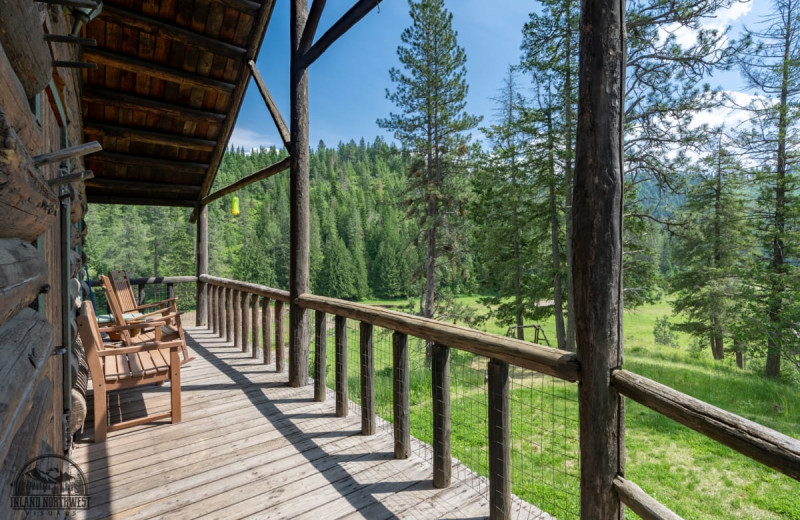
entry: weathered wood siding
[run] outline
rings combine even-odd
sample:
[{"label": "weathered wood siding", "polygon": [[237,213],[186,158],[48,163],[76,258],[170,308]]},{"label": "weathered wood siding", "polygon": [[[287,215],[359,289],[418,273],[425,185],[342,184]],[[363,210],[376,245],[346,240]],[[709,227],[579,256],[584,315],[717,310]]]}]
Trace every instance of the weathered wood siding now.
[{"label": "weathered wood siding", "polygon": [[[32,166],[29,160],[41,154],[59,150],[81,142],[82,135],[77,75],[73,68],[51,69],[51,61],[77,61],[77,49],[74,45],[44,41],[44,34],[70,34],[73,24],[69,11],[59,7],[19,0],[0,0],[0,12],[24,13],[28,23],[22,47],[18,39],[10,39],[19,26],[10,27],[8,20],[0,19],[0,26],[9,41],[0,41],[0,107],[11,138],[6,139],[4,151],[13,151],[0,158],[0,201],[6,203],[0,224],[3,230],[0,293],[2,297],[0,319],[0,452],[3,462],[0,472],[0,518],[19,518],[24,512],[11,510],[8,497],[13,494],[12,484],[18,473],[32,457],[47,454],[62,454],[70,447],[65,442],[65,402],[64,374],[69,372],[69,356],[53,354],[57,346],[71,347],[75,335],[70,332],[75,300],[81,296],[78,284],[73,280],[84,261],[83,254],[85,197],[82,184],[50,187],[47,181],[59,177],[61,171],[79,172],[84,169],[82,160],[72,160],[67,163]],[[35,185],[35,191],[12,195],[10,185]],[[45,223],[33,232],[24,223],[30,218]],[[31,53],[35,53],[36,63],[31,64]]]}]

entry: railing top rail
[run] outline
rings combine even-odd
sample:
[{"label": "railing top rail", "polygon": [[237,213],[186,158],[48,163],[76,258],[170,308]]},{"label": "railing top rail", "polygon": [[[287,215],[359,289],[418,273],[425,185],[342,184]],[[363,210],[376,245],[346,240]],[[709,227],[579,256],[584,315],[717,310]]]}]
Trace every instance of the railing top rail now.
[{"label": "railing top rail", "polygon": [[261,285],[207,275],[202,275],[197,279],[202,282],[255,294],[276,300],[285,302],[289,302],[289,291],[276,289]]},{"label": "railing top rail", "polygon": [[623,395],[713,439],[751,458],[783,473],[800,481],[800,441],[786,435],[682,393],[669,387],[625,370],[619,369],[612,372],[612,385]]},{"label": "railing top rail", "polygon": [[[164,277],[151,277],[133,278],[129,279],[131,285],[156,284],[169,284],[190,283],[194,283],[199,279],[195,276],[166,276]],[[89,285],[92,287],[102,287],[101,281],[94,279],[89,281]]]},{"label": "railing top rail", "polygon": [[296,303],[302,307],[325,312],[369,323],[462,350],[533,370],[569,381],[578,381],[580,377],[580,366],[575,354],[562,351],[547,347],[451,324],[372,306],[321,296],[303,294],[297,298]]}]

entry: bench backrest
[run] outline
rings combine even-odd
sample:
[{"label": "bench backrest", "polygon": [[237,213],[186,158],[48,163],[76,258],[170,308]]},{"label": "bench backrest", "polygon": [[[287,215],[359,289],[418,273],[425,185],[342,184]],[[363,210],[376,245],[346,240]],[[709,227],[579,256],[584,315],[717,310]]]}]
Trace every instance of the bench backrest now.
[{"label": "bench backrest", "polygon": [[84,301],[81,306],[81,312],[77,319],[78,329],[81,339],[83,347],[85,351],[90,372],[94,381],[102,381],[104,374],[98,351],[104,350],[104,346],[93,307],[89,301]]},{"label": "bench backrest", "polygon": [[113,287],[118,299],[122,313],[129,313],[137,309],[139,304],[135,296],[127,274],[124,270],[111,270],[109,274],[110,287]]}]

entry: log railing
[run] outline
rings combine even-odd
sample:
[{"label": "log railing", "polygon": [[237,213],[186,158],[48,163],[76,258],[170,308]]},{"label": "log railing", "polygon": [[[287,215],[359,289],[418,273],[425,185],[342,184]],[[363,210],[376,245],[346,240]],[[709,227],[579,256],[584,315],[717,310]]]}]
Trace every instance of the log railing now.
[{"label": "log railing", "polygon": [[277,372],[284,372],[286,363],[285,346],[285,328],[286,304],[289,300],[289,292],[260,285],[201,274],[197,282],[203,285],[203,289],[197,292],[206,300],[207,315],[204,319],[207,326],[213,333],[233,342],[234,346],[245,352],[250,348],[253,359],[259,356],[259,349],[264,364],[271,364],[273,360],[273,335],[272,326],[274,322],[274,360]]},{"label": "log railing", "polygon": [[[509,518],[511,499],[509,401],[509,366],[517,366],[568,381],[581,381],[581,366],[575,354],[467,328],[377,307],[303,293],[293,304],[315,311],[314,358],[314,400],[323,401],[326,395],[327,315],[334,315],[336,416],[346,416],[349,409],[347,378],[347,319],[359,321],[362,433],[369,436],[375,432],[376,417],[374,391],[373,326],[392,330],[393,410],[394,451],[396,458],[407,458],[410,453],[408,337],[412,336],[432,344],[431,369],[433,392],[433,482],[436,487],[448,487],[451,478],[449,380],[450,349],[454,348],[487,357],[489,475],[490,518]],[[800,441],[720,409],[665,386],[624,370],[614,370],[611,378],[615,391],[646,406],[795,479],[800,480]],[[252,327],[254,358],[258,349],[256,304],[250,308],[251,321],[241,317],[249,303],[261,299],[265,363],[271,363],[269,302],[274,299],[275,331],[276,344],[283,344],[284,305],[289,302],[289,293],[259,285],[202,275],[197,279],[207,287],[209,329],[231,340],[247,337],[247,331]],[[634,483],[619,475],[612,484],[621,501],[643,519],[674,519],[681,518],[648,495]],[[276,370],[283,371],[283,349],[276,349]],[[247,344],[238,344],[246,351]]]}]

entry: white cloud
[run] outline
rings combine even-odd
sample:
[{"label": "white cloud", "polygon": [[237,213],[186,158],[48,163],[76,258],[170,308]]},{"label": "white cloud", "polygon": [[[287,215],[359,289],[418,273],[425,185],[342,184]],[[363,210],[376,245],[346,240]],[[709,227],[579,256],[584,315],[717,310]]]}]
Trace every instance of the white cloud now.
[{"label": "white cloud", "polygon": [[724,125],[726,129],[736,129],[741,126],[744,122],[751,118],[752,114],[745,110],[748,105],[757,100],[763,103],[771,103],[775,100],[769,100],[763,96],[759,96],[737,91],[724,91],[723,94],[731,101],[723,106],[719,106],[712,109],[701,112],[694,116],[693,121],[693,126],[697,126],[706,124],[711,128],[719,127]]},{"label": "white cloud", "polygon": [[249,153],[254,149],[275,146],[273,139],[269,136],[258,132],[237,126],[236,125],[230,139],[228,145],[237,148],[242,147]]},{"label": "white cloud", "polygon": [[[713,17],[704,18],[701,22],[702,29],[707,30],[715,30],[722,32],[732,25],[736,25],[736,21],[744,17],[749,14],[753,7],[753,2],[746,2],[736,1],[728,8],[721,8],[715,13]],[[659,29],[659,38],[662,42],[669,34],[674,34],[676,39],[676,43],[685,48],[690,47],[696,43],[696,31],[676,23],[668,25]],[[722,44],[727,45],[727,38],[723,38]]]}]

